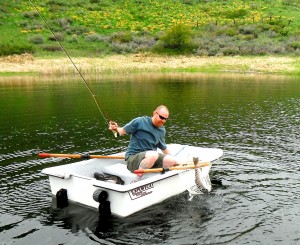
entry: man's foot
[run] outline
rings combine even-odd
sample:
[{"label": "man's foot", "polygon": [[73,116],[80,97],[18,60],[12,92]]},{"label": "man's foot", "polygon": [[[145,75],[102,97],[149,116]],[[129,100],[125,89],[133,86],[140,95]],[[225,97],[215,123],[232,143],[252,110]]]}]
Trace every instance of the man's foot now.
[{"label": "man's foot", "polygon": [[137,176],[141,178],[142,176],[143,178],[143,173],[136,173]]}]

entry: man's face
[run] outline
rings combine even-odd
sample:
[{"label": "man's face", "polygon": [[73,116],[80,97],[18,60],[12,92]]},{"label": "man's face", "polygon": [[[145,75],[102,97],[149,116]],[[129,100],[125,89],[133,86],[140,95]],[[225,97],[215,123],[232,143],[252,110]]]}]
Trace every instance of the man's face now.
[{"label": "man's face", "polygon": [[154,111],[153,114],[153,123],[156,127],[160,127],[164,125],[166,122],[169,116],[169,112],[166,110],[162,109],[158,111]]}]

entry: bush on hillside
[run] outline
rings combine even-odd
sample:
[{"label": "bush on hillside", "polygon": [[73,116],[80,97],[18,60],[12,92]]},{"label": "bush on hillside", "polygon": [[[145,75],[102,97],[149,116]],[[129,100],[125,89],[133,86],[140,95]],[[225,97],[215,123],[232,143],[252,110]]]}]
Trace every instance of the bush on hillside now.
[{"label": "bush on hillside", "polygon": [[158,44],[156,48],[157,51],[169,53],[191,53],[194,48],[195,47],[192,39],[192,32],[190,27],[182,23],[179,23],[175,25],[162,36],[160,38]]},{"label": "bush on hillside", "polygon": [[60,46],[58,45],[48,44],[50,45],[46,45],[42,46],[42,48],[44,51],[48,51],[53,52],[60,51],[62,50]]},{"label": "bush on hillside", "polygon": [[284,5],[296,7],[300,7],[300,3],[299,0],[282,0],[282,4]]},{"label": "bush on hillside", "polygon": [[33,10],[31,11],[27,11],[23,13],[23,15],[24,17],[29,19],[33,19],[39,16],[37,11]]},{"label": "bush on hillside", "polygon": [[51,5],[54,6],[52,5],[56,6],[54,5],[63,6],[72,6],[72,5],[69,1],[61,0],[49,0],[48,3],[51,7]]},{"label": "bush on hillside", "polygon": [[79,36],[80,35],[81,35],[85,34],[89,32],[88,28],[84,26],[80,26],[76,25],[74,26],[73,27],[72,25],[71,30],[67,30],[67,33],[70,34],[74,35],[75,34]]},{"label": "bush on hillside", "polygon": [[121,31],[123,32],[119,32],[113,33],[110,37],[111,42],[118,43],[128,43],[132,41],[133,39],[133,34],[131,32],[127,32]]},{"label": "bush on hillside", "polygon": [[135,53],[137,48],[139,47],[134,43],[112,43],[110,46],[111,50],[116,53],[121,54],[131,53]]},{"label": "bush on hillside", "polygon": [[34,53],[34,47],[30,45],[25,45],[17,44],[19,45],[11,44],[0,44],[0,56],[5,56],[17,54],[32,53],[30,54]]},{"label": "bush on hillside", "polygon": [[72,20],[69,18],[59,18],[61,19],[57,19],[56,21],[60,28],[66,32],[70,32],[71,30],[71,26]]},{"label": "bush on hillside", "polygon": [[100,35],[96,33],[91,33],[93,34],[90,34],[86,36],[85,37],[85,41],[90,42],[98,42],[103,41],[103,37]]},{"label": "bush on hillside", "polygon": [[288,47],[292,48],[294,50],[300,50],[300,41],[293,41],[289,43],[288,42]]},{"label": "bush on hillside", "polygon": [[252,36],[257,37],[259,32],[261,31],[258,29],[257,28],[255,25],[242,25],[244,26],[240,26],[239,29],[239,33],[243,34],[244,35],[254,35]]},{"label": "bush on hillside", "polygon": [[36,35],[32,36],[29,40],[31,43],[36,44],[40,44],[44,43],[45,40],[43,36],[41,35]]},{"label": "bush on hillside", "polygon": [[63,41],[64,39],[64,34],[60,32],[56,33],[55,32],[53,36],[51,32],[51,34],[48,39],[48,40],[53,41]]},{"label": "bush on hillside", "polygon": [[80,41],[79,40],[77,35],[73,35],[69,37],[68,37],[67,41],[68,43],[72,43],[76,44]]},{"label": "bush on hillside", "polygon": [[[130,38],[124,38],[124,33],[122,32],[120,33],[114,33],[109,40],[102,40],[105,41],[110,46],[112,51],[123,54],[126,53],[137,53],[142,52],[149,51],[153,48],[156,43],[155,39],[149,35],[144,35],[130,34]],[[122,37],[121,39],[119,38]]]}]

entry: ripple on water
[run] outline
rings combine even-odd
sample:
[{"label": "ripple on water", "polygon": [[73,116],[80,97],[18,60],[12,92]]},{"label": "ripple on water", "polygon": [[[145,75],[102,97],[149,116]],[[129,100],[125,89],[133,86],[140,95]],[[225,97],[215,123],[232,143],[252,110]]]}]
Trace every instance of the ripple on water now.
[{"label": "ripple on water", "polygon": [[[281,84],[278,80],[266,81],[237,81],[228,80],[214,81],[198,78],[192,81],[161,82],[141,83],[130,91],[132,82],[100,82],[95,85],[104,96],[103,102],[111,97],[115,98],[115,103],[104,104],[120,124],[125,123],[134,116],[151,113],[155,102],[169,104],[172,112],[167,124],[168,142],[222,148],[224,152],[224,156],[220,164],[213,165],[211,174],[222,179],[223,187],[214,186],[211,194],[199,195],[189,202],[187,192],[129,217],[122,219],[114,217],[111,223],[103,224],[94,210],[72,205],[65,209],[56,209],[51,207],[51,193],[47,177],[40,174],[43,168],[67,163],[71,160],[53,159],[38,159],[32,150],[40,148],[44,151],[64,152],[68,153],[81,152],[108,154],[125,150],[129,138],[123,137],[116,141],[112,139],[106,125],[99,124],[92,107],[83,95],[87,92],[75,85],[77,81],[70,86],[65,83],[39,84],[38,89],[33,86],[28,94],[25,89],[14,89],[14,93],[21,96],[29,105],[27,110],[17,108],[20,96],[16,96],[15,103],[10,104],[25,113],[16,118],[4,113],[14,123],[0,127],[2,138],[0,145],[0,166],[1,242],[8,244],[53,244],[237,244],[298,244],[300,239],[298,225],[300,221],[299,208],[300,204],[299,164],[300,127],[299,86],[287,81]],[[130,100],[111,93],[112,86],[118,87],[118,91],[129,90]],[[44,95],[38,99],[40,103],[32,103],[32,96]],[[139,104],[139,108],[130,105]]]}]

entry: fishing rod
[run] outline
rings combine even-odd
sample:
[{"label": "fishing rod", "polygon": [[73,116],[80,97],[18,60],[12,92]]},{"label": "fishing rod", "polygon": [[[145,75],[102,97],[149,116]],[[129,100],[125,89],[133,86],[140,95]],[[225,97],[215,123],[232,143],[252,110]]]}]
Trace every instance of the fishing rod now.
[{"label": "fishing rod", "polygon": [[[29,0],[29,1],[40,17],[59,45],[60,47],[67,56],[77,71],[81,78],[85,84],[88,90],[92,96],[102,117],[103,117],[105,121],[109,126],[109,123],[105,116],[104,115],[96,98],[96,96],[91,88],[74,62],[70,56],[56,36],[41,14],[40,12],[31,0]],[[115,132],[113,132],[115,137],[117,137],[117,133]]]}]

